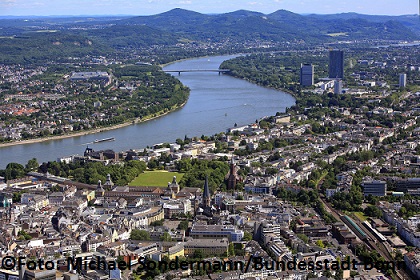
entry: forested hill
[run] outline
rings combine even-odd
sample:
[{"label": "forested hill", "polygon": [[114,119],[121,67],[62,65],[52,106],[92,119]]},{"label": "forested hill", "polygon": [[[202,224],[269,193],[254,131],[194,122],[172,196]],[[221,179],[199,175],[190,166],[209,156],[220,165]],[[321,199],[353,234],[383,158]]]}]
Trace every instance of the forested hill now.
[{"label": "forested hill", "polygon": [[[18,17],[8,18],[0,17],[0,63],[27,63],[53,61],[75,57],[106,55],[116,51],[122,53],[134,49],[143,54],[145,50],[155,50],[154,46],[159,46],[160,54],[168,54],[168,50],[185,51],[178,43],[192,43],[192,49],[195,45],[218,44],[217,49],[244,51],[250,44],[254,48],[260,44],[284,44],[293,43],[313,45],[337,41],[360,40],[399,40],[410,41],[420,39],[420,22],[415,16],[401,16],[397,17],[360,15],[351,13],[331,15],[301,15],[282,10],[267,14],[243,10],[222,14],[211,15],[180,9],[174,9],[164,13],[150,16],[120,17],[36,17],[32,18]],[[210,53],[199,52],[194,55],[205,55]],[[187,57],[195,54],[186,53]]]},{"label": "forested hill", "polygon": [[162,30],[198,39],[209,38],[219,40],[228,38],[232,40],[236,40],[253,38],[278,41],[279,40],[330,40],[337,36],[349,39],[378,39],[411,40],[419,38],[414,31],[420,27],[420,23],[414,24],[409,17],[384,17],[354,14],[343,14],[342,18],[340,14],[323,16],[313,15],[301,15],[282,10],[266,15],[256,12],[241,10],[229,13],[213,15],[208,15],[181,9],[175,9],[158,15],[134,17],[122,20],[118,23],[130,25],[139,24],[147,25]]}]

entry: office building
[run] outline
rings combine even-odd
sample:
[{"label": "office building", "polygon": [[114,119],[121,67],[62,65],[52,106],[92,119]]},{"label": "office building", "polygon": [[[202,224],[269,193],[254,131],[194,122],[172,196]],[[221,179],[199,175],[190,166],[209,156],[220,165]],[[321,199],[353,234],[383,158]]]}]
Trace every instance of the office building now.
[{"label": "office building", "polygon": [[314,83],[314,66],[311,64],[301,64],[300,75],[300,84],[303,86],[312,86]]},{"label": "office building", "polygon": [[420,194],[420,178],[410,178],[408,179],[400,180],[396,182],[396,191],[399,192],[403,192],[404,194],[408,194],[414,196],[419,196]]},{"label": "office building", "polygon": [[386,196],[387,184],[385,181],[377,181],[373,180],[375,181],[366,181],[361,184],[363,188],[364,197],[365,196],[371,195],[374,196]]},{"label": "office building", "polygon": [[402,88],[406,87],[407,79],[407,75],[404,73],[403,73],[399,75],[399,87]]},{"label": "office building", "polygon": [[[18,277],[22,280],[53,280],[57,279],[56,276],[56,269],[50,270],[40,270],[36,269],[38,270],[23,270],[23,273],[21,270],[20,277]],[[9,279],[11,279],[10,276]]]},{"label": "office building", "polygon": [[344,77],[344,52],[339,50],[331,50],[329,53],[329,78],[336,79],[343,79]]},{"label": "office building", "polygon": [[336,80],[334,80],[334,93],[337,94],[341,94],[342,92],[342,81],[338,79]]},{"label": "office building", "polygon": [[215,239],[196,239],[187,241],[184,245],[184,253],[186,256],[190,256],[194,254],[198,249],[206,256],[213,256],[226,255],[228,252],[229,242],[226,238],[220,239],[213,238]]},{"label": "office building", "polygon": [[202,225],[194,224],[190,232],[189,236],[195,239],[218,239],[227,238],[231,242],[240,242],[244,236],[244,232],[235,228],[235,226],[219,225]]}]

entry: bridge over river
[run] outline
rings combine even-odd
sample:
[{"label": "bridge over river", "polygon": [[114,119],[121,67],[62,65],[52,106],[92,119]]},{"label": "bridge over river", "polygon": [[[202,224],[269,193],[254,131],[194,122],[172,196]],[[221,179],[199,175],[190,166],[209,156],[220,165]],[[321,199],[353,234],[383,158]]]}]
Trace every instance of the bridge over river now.
[{"label": "bridge over river", "polygon": [[230,69],[185,69],[183,70],[163,70],[164,72],[169,73],[178,73],[178,75],[181,75],[181,73],[186,72],[218,72],[220,76],[221,72],[222,73],[230,72]]}]

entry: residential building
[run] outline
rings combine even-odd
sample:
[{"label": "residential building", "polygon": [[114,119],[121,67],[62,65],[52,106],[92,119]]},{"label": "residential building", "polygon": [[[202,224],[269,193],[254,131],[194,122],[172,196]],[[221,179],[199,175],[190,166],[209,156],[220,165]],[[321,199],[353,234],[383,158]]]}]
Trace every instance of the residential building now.
[{"label": "residential building", "polygon": [[420,251],[417,249],[416,251],[408,253],[404,256],[404,261],[406,265],[406,266],[416,278],[416,279],[420,279]]}]

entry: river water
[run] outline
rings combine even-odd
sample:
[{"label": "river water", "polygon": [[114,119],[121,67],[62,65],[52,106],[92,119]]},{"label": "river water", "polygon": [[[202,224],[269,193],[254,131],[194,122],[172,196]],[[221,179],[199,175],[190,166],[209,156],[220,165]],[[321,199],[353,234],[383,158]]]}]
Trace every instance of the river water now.
[{"label": "river water", "polygon": [[[0,148],[0,168],[4,168],[10,162],[16,162],[24,164],[31,158],[37,158],[38,162],[53,161],[60,157],[78,154],[82,155],[87,145],[97,139],[115,137],[115,141],[89,144],[94,150],[109,149],[116,151],[124,151],[130,149],[142,149],[157,143],[168,142],[174,142],[178,138],[206,135],[211,135],[225,131],[236,123],[240,126],[251,123],[260,118],[273,115],[277,112],[284,112],[286,108],[295,104],[295,99],[287,93],[261,87],[242,80],[214,72],[189,72],[180,74],[173,73],[182,83],[191,89],[189,100],[183,108],[162,117],[149,121],[99,133],[56,140],[52,140],[39,143],[12,146]],[[213,57],[192,59],[167,65],[163,70],[193,70],[218,69],[222,62],[236,56],[217,56]]]}]

